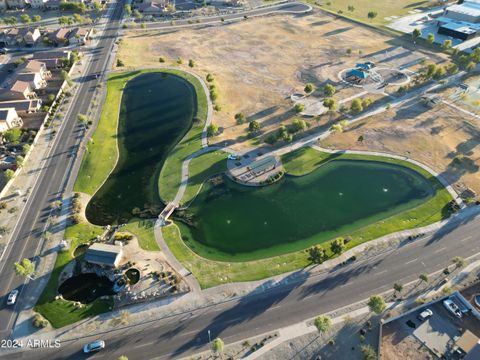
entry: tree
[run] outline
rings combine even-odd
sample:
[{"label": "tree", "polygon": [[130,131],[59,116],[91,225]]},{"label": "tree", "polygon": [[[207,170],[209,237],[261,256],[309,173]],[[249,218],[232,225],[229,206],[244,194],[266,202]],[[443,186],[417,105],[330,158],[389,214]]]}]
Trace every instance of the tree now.
[{"label": "tree", "polygon": [[210,83],[214,81],[214,76],[210,73],[209,72],[206,76],[207,83],[208,82]]},{"label": "tree", "polygon": [[207,128],[207,135],[208,137],[212,137],[216,135],[219,129],[218,130],[218,125],[214,123],[211,123]]},{"label": "tree", "polygon": [[353,100],[350,107],[352,112],[355,113],[359,113],[363,111],[363,108],[362,103],[360,99],[357,98]]},{"label": "tree", "polygon": [[336,92],[336,87],[331,84],[326,84],[323,89],[324,92],[327,97],[329,97],[333,96]]},{"label": "tree", "polygon": [[35,15],[32,17],[32,21],[35,22],[40,22],[42,18],[41,17],[40,15]]},{"label": "tree", "polygon": [[401,292],[403,289],[403,285],[399,283],[394,283],[393,287],[394,291],[394,293],[401,293]]},{"label": "tree", "polygon": [[342,133],[344,130],[342,125],[338,123],[337,124],[333,124],[330,129],[331,132],[338,133]]},{"label": "tree", "polygon": [[161,63],[165,63],[166,60],[165,57],[161,56],[160,58],[159,56],[159,62]]},{"label": "tree", "polygon": [[336,103],[335,99],[329,98],[323,100],[323,106],[327,108],[331,111],[335,111],[336,109]]},{"label": "tree", "polygon": [[216,353],[222,353],[224,349],[224,344],[223,340],[219,338],[215,338],[212,342],[212,350]]},{"label": "tree", "polygon": [[429,279],[427,274],[422,274],[419,276],[419,280],[423,282],[428,283]]},{"label": "tree", "polygon": [[375,11],[369,11],[367,15],[367,16],[369,20],[372,20],[379,14]]},{"label": "tree", "polygon": [[427,36],[427,42],[431,44],[433,44],[435,41],[435,35],[433,33],[429,33]]},{"label": "tree", "polygon": [[370,310],[376,313],[376,314],[380,314],[386,309],[386,305],[384,300],[382,296],[380,295],[375,295],[371,296],[367,304]]},{"label": "tree", "polygon": [[363,109],[364,109],[370,106],[373,102],[371,98],[366,98],[362,99],[362,105]]},{"label": "tree", "polygon": [[138,9],[137,9],[133,11],[133,16],[137,19],[141,19],[143,16]]},{"label": "tree", "polygon": [[442,48],[446,49],[450,49],[452,46],[452,41],[453,40],[448,39],[444,40],[444,41],[442,45]]},{"label": "tree", "polygon": [[331,251],[335,254],[338,255],[340,254],[344,251],[345,247],[344,241],[342,238],[338,238],[331,242],[330,247]]},{"label": "tree", "polygon": [[17,167],[22,167],[24,163],[24,157],[20,155],[17,155],[15,159],[15,163]]},{"label": "tree", "polygon": [[305,131],[307,127],[305,120],[299,119],[295,119],[293,122],[292,127],[292,131],[294,132]]},{"label": "tree", "polygon": [[437,65],[435,64],[430,64],[428,65],[427,66],[427,70],[426,74],[425,74],[427,78],[431,78],[435,73],[437,70]]},{"label": "tree", "polygon": [[355,11],[355,7],[352,5],[348,5],[347,8],[348,11],[353,12]]},{"label": "tree", "polygon": [[20,128],[13,128],[6,130],[3,134],[4,140],[10,143],[17,144],[19,141],[22,134],[22,132]]},{"label": "tree", "polygon": [[372,346],[370,345],[363,345],[361,346],[362,358],[364,360],[377,360],[378,357],[377,356],[376,352]]},{"label": "tree", "polygon": [[242,112],[238,112],[240,113],[235,114],[235,119],[237,124],[242,124],[246,121],[246,117],[244,113]]},{"label": "tree", "polygon": [[450,64],[449,64],[446,69],[449,74],[456,74],[458,71],[458,66],[454,63]]},{"label": "tree", "polygon": [[305,86],[304,90],[306,93],[310,93],[314,91],[315,88],[313,84],[309,83],[308,82]]},{"label": "tree", "polygon": [[127,4],[127,5],[124,6],[125,12],[128,17],[130,17],[132,14],[132,10],[131,6]]},{"label": "tree", "polygon": [[347,55],[351,55],[352,51],[352,49],[351,48],[347,48],[346,51],[346,53]]},{"label": "tree", "polygon": [[24,144],[22,148],[23,154],[25,155],[30,151],[31,147],[29,144]]},{"label": "tree", "polygon": [[29,15],[27,14],[21,14],[20,17],[21,22],[24,24],[30,24],[32,21]]},{"label": "tree", "polygon": [[258,121],[254,120],[249,123],[248,131],[252,134],[258,133],[260,129],[260,123]]},{"label": "tree", "polygon": [[30,279],[34,279],[31,277],[35,270],[34,265],[29,259],[25,258],[18,262],[14,263],[14,269],[16,274],[20,276],[23,276]]},{"label": "tree", "polygon": [[93,2],[94,6],[94,9],[97,11],[101,10],[102,6],[100,2],[99,1],[95,1]]},{"label": "tree", "polygon": [[314,319],[314,324],[320,334],[324,334],[326,333],[331,329],[332,325],[332,321],[330,317],[323,315],[319,316]]},{"label": "tree", "polygon": [[436,70],[434,74],[433,73],[433,78],[435,79],[439,79],[446,75],[446,69],[444,67],[438,66]]},{"label": "tree", "polygon": [[10,180],[14,177],[14,171],[10,169],[6,169],[8,170],[5,170],[4,175],[8,182]]},{"label": "tree", "polygon": [[122,67],[124,66],[124,62],[120,59],[117,59],[116,66],[118,67]]},{"label": "tree", "polygon": [[322,264],[328,257],[325,250],[322,248],[318,246],[313,246],[308,250],[309,256],[308,260],[315,264]]},{"label": "tree", "polygon": [[471,71],[472,71],[476,68],[477,64],[472,61],[468,63],[466,67],[466,70],[470,72]]},{"label": "tree", "polygon": [[422,33],[420,29],[416,28],[415,28],[412,33],[412,37],[415,42],[417,39],[417,38],[421,37]]},{"label": "tree", "polygon": [[455,265],[455,269],[462,268],[465,266],[465,259],[463,257],[457,256],[453,258],[452,261]]},{"label": "tree", "polygon": [[190,58],[188,65],[189,67],[193,68],[195,65],[195,61],[191,59]]},{"label": "tree", "polygon": [[294,110],[296,113],[300,113],[304,111],[305,109],[305,108],[304,104],[300,103],[296,103],[294,106]]},{"label": "tree", "polygon": [[84,114],[78,114],[77,117],[78,121],[83,125],[85,129],[87,128],[88,120],[87,116]]}]

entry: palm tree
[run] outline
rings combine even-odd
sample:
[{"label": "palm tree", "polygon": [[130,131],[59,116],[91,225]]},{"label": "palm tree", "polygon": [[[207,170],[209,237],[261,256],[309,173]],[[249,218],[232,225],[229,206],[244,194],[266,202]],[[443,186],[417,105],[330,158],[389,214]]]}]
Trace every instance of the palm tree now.
[{"label": "palm tree", "polygon": [[317,317],[316,317],[314,321],[314,324],[320,334],[321,335],[326,333],[330,330],[332,326],[332,322],[331,318],[327,316],[322,315]]}]

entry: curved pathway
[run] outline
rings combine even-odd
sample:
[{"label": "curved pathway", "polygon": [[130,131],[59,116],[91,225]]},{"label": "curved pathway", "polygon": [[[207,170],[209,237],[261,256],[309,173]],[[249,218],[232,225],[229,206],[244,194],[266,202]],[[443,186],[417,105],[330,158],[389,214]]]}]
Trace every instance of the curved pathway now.
[{"label": "curved pathway", "polygon": [[452,197],[456,202],[462,209],[466,207],[463,201],[450,184],[446,179],[434,170],[428,166],[420,162],[410,158],[404,156],[381,152],[371,151],[347,150],[335,150],[324,148],[318,145],[312,145],[311,147],[319,151],[334,154],[347,154],[370,155],[382,157],[387,157],[400,160],[405,161],[420,167],[428,172],[439,180],[441,184],[445,187]]}]

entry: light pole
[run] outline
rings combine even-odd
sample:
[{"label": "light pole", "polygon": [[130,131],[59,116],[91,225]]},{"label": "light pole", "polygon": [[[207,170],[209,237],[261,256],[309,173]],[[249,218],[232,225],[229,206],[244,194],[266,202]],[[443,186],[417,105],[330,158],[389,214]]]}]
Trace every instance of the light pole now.
[{"label": "light pole", "polygon": [[211,334],[209,329],[208,332],[209,343],[211,346]]}]

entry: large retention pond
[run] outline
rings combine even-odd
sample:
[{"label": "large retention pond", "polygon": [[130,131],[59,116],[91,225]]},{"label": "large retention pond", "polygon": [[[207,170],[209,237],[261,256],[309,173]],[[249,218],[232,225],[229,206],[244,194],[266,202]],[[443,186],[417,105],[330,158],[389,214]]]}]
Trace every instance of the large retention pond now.
[{"label": "large retention pond", "polygon": [[160,170],[169,152],[180,140],[190,128],[196,109],[196,95],[194,87],[187,81],[180,77],[174,75],[162,73],[150,73],[136,77],[129,81],[124,89],[120,112],[118,132],[119,160],[114,170],[107,180],[91,200],[86,209],[86,216],[90,222],[99,225],[125,223],[133,217],[132,212],[134,208],[143,209],[150,205],[159,206],[161,202],[158,195],[157,178]]},{"label": "large retention pond", "polygon": [[435,191],[430,181],[418,173],[408,168],[392,164],[370,161],[336,160],[328,163],[306,176],[298,177],[288,176],[276,184],[260,188],[254,188],[238,185],[227,179],[221,185],[204,187],[190,209],[194,216],[194,226],[181,225],[182,237],[191,248],[199,254],[211,259],[241,261],[277,255],[302,249],[351,231],[414,207],[425,201],[434,195]]}]

